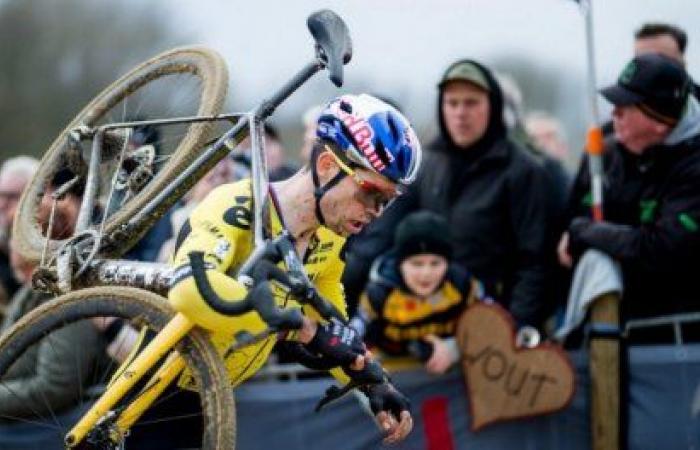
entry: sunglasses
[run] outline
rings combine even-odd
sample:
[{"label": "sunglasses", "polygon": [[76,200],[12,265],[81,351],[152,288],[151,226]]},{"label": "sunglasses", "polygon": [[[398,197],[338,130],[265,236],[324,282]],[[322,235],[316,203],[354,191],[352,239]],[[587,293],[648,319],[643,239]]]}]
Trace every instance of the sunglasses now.
[{"label": "sunglasses", "polygon": [[325,148],[334,158],[341,170],[353,179],[360,189],[360,197],[362,203],[371,207],[376,211],[380,212],[390,206],[393,201],[402,193],[395,188],[388,189],[384,188],[373,182],[362,177],[361,175],[346,164],[326,145]]}]

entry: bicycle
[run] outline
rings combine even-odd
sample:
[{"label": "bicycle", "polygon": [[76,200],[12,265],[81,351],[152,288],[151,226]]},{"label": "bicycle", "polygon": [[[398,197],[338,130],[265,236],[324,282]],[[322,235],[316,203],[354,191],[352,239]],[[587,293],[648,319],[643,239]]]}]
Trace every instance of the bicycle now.
[{"label": "bicycle", "polygon": [[[76,117],[49,148],[36,175],[22,197],[14,230],[20,252],[28,259],[41,263],[33,278],[36,286],[62,295],[30,312],[0,338],[0,387],[9,385],[2,378],[24,354],[37,346],[51,346],[51,335],[79,321],[116,317],[140,330],[139,343],[149,333],[154,336],[143,348],[138,344],[122,365],[110,360],[104,373],[83,381],[90,386],[104,387],[98,393],[78,391],[79,397],[90,397],[91,406],[74,425],[63,426],[49,404],[46,411],[37,409],[34,423],[45,416],[68,448],[122,448],[130,433],[168,387],[187,369],[191,376],[180,380],[200,396],[203,426],[202,449],[235,448],[235,409],[228,377],[220,356],[207,334],[181,313],[176,314],[161,296],[167,291],[174,272],[163,265],[111,259],[123,253],[171,206],[218,161],[250,134],[252,143],[253,190],[255,250],[238,274],[239,280],[249,284],[253,267],[262,259],[285,261],[286,270],[270,274],[302,302],[311,304],[324,318],[344,319],[338,311],[316,293],[286,233],[271,241],[264,239],[262,213],[268,191],[261,123],[290,95],[316,73],[327,68],[336,87],[343,84],[343,67],[352,56],[350,36],[343,20],[327,9],[310,15],[306,23],[315,41],[316,57],[267,100],[245,113],[219,114],[228,80],[224,62],[214,52],[201,48],[184,48],[164,53],[135,68],[101,93]],[[157,98],[165,87],[153,86],[176,74],[198,78],[196,115],[162,119],[109,122],[110,114],[123,113],[134,98],[153,90]],[[228,351],[236,351],[268,335],[290,327],[293,316],[287,311],[255,299],[234,304],[221,302],[207,285],[201,262],[192,254],[192,269],[201,292],[212,307],[233,315],[256,309],[270,327],[257,335],[240,335]],[[64,242],[51,239],[51,221],[57,200],[80,183],[85,185],[74,236]],[[74,177],[53,192],[52,213],[46,233],[41,230],[36,214],[47,186],[58,170],[68,169]],[[130,146],[134,130],[149,126],[180,126],[180,134],[170,134],[168,146]],[[359,384],[379,383],[384,376],[380,366],[370,363],[346,389],[331,390],[320,406]],[[213,124],[228,122],[234,124],[214,141],[209,142]]]}]

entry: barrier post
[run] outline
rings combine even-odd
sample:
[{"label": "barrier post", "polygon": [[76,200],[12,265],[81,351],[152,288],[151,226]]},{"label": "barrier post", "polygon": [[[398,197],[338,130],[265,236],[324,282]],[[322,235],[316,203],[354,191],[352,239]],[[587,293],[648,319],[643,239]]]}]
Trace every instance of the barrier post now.
[{"label": "barrier post", "polygon": [[591,403],[592,449],[597,450],[620,450],[620,351],[619,328],[619,297],[615,294],[604,294],[594,301],[591,312],[591,329],[592,333],[589,352],[590,356],[589,367],[591,379]]}]

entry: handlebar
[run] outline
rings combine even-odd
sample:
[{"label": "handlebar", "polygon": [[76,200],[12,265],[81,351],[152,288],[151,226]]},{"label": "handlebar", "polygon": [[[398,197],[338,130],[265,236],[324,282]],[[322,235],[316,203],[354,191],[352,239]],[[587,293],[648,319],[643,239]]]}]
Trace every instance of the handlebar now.
[{"label": "handlebar", "polygon": [[[229,315],[240,315],[253,310],[257,311],[265,322],[274,329],[301,329],[301,312],[297,309],[284,309],[278,308],[269,290],[269,281],[273,280],[288,288],[293,296],[302,304],[310,304],[326,321],[334,317],[345,324],[346,320],[339,310],[320,295],[308,278],[292,244],[290,234],[285,230],[277,237],[254,251],[238,272],[238,280],[251,289],[244,299],[236,301],[227,301],[218,296],[208,281],[202,252],[190,252],[189,257],[193,277],[198,290],[209,306],[220,314]],[[275,265],[283,259],[288,270],[284,271]]]},{"label": "handlebar", "polygon": [[191,252],[189,255],[193,278],[200,293],[209,306],[219,313],[226,315],[241,315],[255,309],[272,330],[297,329],[302,328],[302,315],[300,309],[280,309],[276,305],[269,288],[269,280],[261,281],[256,287],[249,291],[244,299],[236,301],[227,301],[218,296],[208,281],[202,252]]},{"label": "handlebar", "polygon": [[283,260],[287,268],[286,272],[276,266],[272,269],[267,269],[274,272],[273,279],[290,289],[291,294],[301,303],[311,305],[324,319],[329,320],[335,318],[344,323],[348,322],[337,308],[322,297],[315,288],[309,279],[292,243],[291,236],[285,229],[281,234],[255,250],[248,259],[241,267],[237,276],[238,281],[251,288],[256,280],[262,275],[254,273],[262,260],[267,260],[273,265]]}]

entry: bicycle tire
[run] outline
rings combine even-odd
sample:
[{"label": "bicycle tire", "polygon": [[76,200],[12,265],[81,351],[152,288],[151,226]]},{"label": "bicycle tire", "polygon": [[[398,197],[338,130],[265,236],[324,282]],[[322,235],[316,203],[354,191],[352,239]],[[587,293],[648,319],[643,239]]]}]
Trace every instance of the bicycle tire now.
[{"label": "bicycle tire", "polygon": [[[135,288],[106,286],[85,289],[69,293],[47,302],[28,313],[9,329],[0,339],[0,386],[9,368],[33,345],[40,343],[52,333],[64,327],[92,317],[116,316],[136,322],[158,331],[173,317],[174,312],[165,299],[153,293]],[[233,395],[225,368],[215,347],[204,330],[195,327],[177,347],[184,357],[198,385],[203,419],[203,449],[234,449],[236,431]],[[38,413],[36,417],[29,418],[36,424],[44,413],[47,422],[55,422],[58,412]],[[76,358],[80,358],[80,350],[76,350]],[[113,364],[115,371],[119,364]],[[27,421],[27,417],[17,420]],[[69,430],[62,429],[63,434]],[[129,437],[126,441],[128,449]]]},{"label": "bicycle tire", "polygon": [[[43,156],[37,172],[21,197],[13,229],[13,237],[17,251],[29,262],[39,262],[44,244],[44,238],[40,223],[37,218],[40,204],[47,184],[59,169],[66,166],[69,152],[67,144],[69,132],[81,124],[92,126],[111,115],[120,113],[119,108],[126,107],[130,98],[142,94],[148,85],[160,87],[162,93],[166,82],[182,81],[177,75],[190,75],[197,84],[193,89],[199,91],[199,104],[192,107],[192,115],[214,115],[220,112],[224,102],[228,85],[228,72],[224,60],[218,53],[203,47],[182,47],[161,54],[150,59],[131,70],[101,92],[81,111],[57,137]],[[171,180],[195,159],[203,149],[200,145],[210,138],[212,123],[204,122],[189,125],[167,163],[155,175],[141,191],[106,219],[104,230],[108,237],[139,210]],[[160,215],[183,194],[184,190],[175,198],[169,199],[151,218],[130,231],[128,235],[120,236],[117,246],[104,253],[108,256],[118,256],[128,250]],[[55,251],[63,241],[51,239],[49,246],[51,252]],[[176,97],[176,89],[170,89],[167,98]],[[132,116],[120,118],[133,120]],[[174,81],[170,81],[171,74]]]}]

